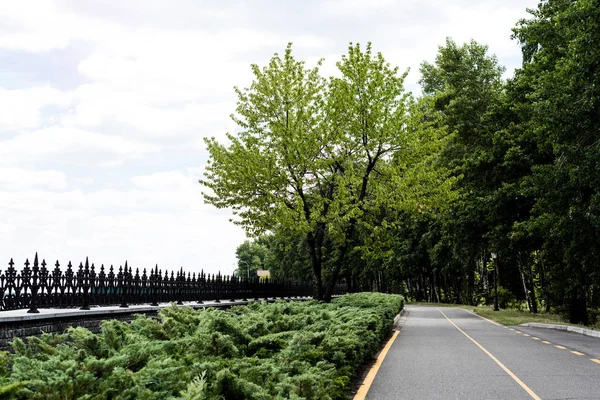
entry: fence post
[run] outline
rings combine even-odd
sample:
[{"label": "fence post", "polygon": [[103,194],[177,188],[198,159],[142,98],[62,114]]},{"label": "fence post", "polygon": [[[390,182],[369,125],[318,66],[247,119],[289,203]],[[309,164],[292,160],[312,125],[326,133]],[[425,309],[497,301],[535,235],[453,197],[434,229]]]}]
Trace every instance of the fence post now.
[{"label": "fence post", "polygon": [[[44,259],[40,262],[41,267],[39,271],[39,290],[37,296],[37,306],[44,308],[44,306],[48,306],[50,298],[51,287],[49,279],[49,272],[45,265],[47,265]],[[44,298],[44,290],[47,292]]]},{"label": "fence post", "polygon": [[212,279],[214,295],[215,299],[215,303],[220,303],[221,291],[221,283],[222,281],[220,271],[219,271],[217,275],[213,274],[213,281]]},{"label": "fence post", "polygon": [[150,298],[151,294],[149,291],[148,278],[146,268],[143,268],[143,273],[141,278],[141,282],[139,300],[140,303],[145,302]]},{"label": "fence post", "polygon": [[62,297],[63,289],[61,283],[62,273],[59,267],[60,267],[58,259],[55,264],[55,267],[52,273],[53,298],[51,304],[59,307],[62,303]]},{"label": "fence post", "polygon": [[202,268],[200,275],[198,277],[198,283],[197,281],[198,287],[198,293],[199,297],[197,303],[199,304],[203,304],[204,294],[205,290],[205,286],[206,280],[205,275]]},{"label": "fence post", "polygon": [[33,279],[31,285],[31,295],[30,308],[26,313],[39,313],[39,310],[37,308],[37,293],[39,286],[39,278],[38,271],[39,273],[38,258],[37,251],[36,253],[33,266]]},{"label": "fence post", "polygon": [[[138,304],[142,302],[143,297],[142,296],[143,294],[141,288],[141,279],[139,273],[139,268],[136,268],[136,273],[133,277],[131,282],[130,291],[130,302],[134,304]],[[132,269],[129,270],[132,272]]]},{"label": "fence post", "polygon": [[80,271],[78,272],[78,276],[80,273],[80,284],[83,291],[83,297],[82,301],[83,303],[80,309],[83,310],[90,310],[88,292],[90,288],[89,264],[88,257],[86,257],[85,269],[81,272],[81,263],[80,266]]},{"label": "fence post", "polygon": [[155,270],[151,270],[150,281],[150,288],[151,292],[152,300],[151,306],[158,306],[158,295],[159,277],[159,273],[157,264],[156,263]]},{"label": "fence post", "polygon": [[183,284],[185,280],[185,277],[183,272],[183,268],[181,267],[179,272],[177,273],[177,277],[176,281],[177,291],[176,290],[177,296],[177,305],[183,305],[182,296],[183,288]]},{"label": "fence post", "polygon": [[190,291],[189,300],[190,302],[195,300],[198,296],[198,283],[196,279],[196,274],[194,271],[192,274],[192,278],[190,286]]},{"label": "fence post", "polygon": [[125,287],[125,283],[127,272],[127,262],[126,260],[125,267],[125,272],[123,272],[123,268],[124,267],[120,266],[119,271],[117,275],[117,289],[120,290],[121,303],[119,307],[124,308],[128,308],[128,305],[126,301],[125,294],[126,289]]},{"label": "fence post", "polygon": [[101,264],[100,271],[98,275],[98,305],[108,304],[108,294],[106,284],[106,276],[105,269],[103,264]]},{"label": "fence post", "polygon": [[235,300],[237,293],[237,278],[235,275],[231,275],[233,276],[228,277],[229,285],[228,284],[229,290],[229,297],[231,302],[235,302]]},{"label": "fence post", "polygon": [[94,304],[92,305],[98,304],[97,296],[98,294],[98,286],[99,282],[97,280],[98,277],[95,270],[95,266],[93,262],[90,268],[90,272],[89,279],[90,283],[89,298],[90,304]]}]

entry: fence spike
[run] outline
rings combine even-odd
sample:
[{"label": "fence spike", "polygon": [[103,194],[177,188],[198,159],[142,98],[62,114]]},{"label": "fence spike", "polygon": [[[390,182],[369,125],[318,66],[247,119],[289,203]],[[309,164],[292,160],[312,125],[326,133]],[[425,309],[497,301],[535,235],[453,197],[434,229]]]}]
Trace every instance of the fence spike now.
[{"label": "fence spike", "polygon": [[[39,310],[37,308],[37,294],[39,286],[38,281],[39,275],[38,277],[39,268],[38,257],[38,253],[36,252],[34,260],[32,281],[27,283],[30,283],[31,298],[30,303],[30,307],[27,313],[39,313]],[[26,268],[28,268],[28,264],[26,262]]]}]

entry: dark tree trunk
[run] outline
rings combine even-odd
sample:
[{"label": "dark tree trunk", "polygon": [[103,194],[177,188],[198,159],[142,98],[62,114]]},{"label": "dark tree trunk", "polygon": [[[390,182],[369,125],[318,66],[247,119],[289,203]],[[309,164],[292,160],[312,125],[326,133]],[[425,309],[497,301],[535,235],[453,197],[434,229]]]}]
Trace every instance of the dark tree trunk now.
[{"label": "dark tree trunk", "polygon": [[537,259],[539,264],[540,272],[540,280],[543,296],[544,294],[545,310],[546,312],[550,312],[550,302],[547,285],[546,276],[545,266],[542,258],[540,257],[538,252]]},{"label": "dark tree trunk", "polygon": [[532,261],[530,257],[528,257],[529,277],[531,292],[531,304],[532,306],[531,311],[534,313],[538,313],[537,300],[536,291],[535,293],[534,273],[532,265]]},{"label": "dark tree trunk", "polygon": [[431,278],[430,276],[431,282],[431,298],[430,302],[440,302],[440,300],[438,296],[437,297],[436,286],[436,271],[434,270],[431,274]]},{"label": "dark tree trunk", "polygon": [[468,294],[467,304],[472,305],[474,305],[474,296],[475,276],[475,269],[474,271],[475,266],[473,266],[473,267],[469,272],[468,279],[468,283],[467,296]]},{"label": "dark tree trunk", "polygon": [[522,286],[525,297],[528,304],[528,307],[530,311],[532,310],[532,306],[529,294],[527,287],[525,278],[523,270],[522,259],[520,252],[517,258],[517,263],[518,269],[521,279]]},{"label": "dark tree trunk", "polygon": [[569,311],[569,322],[575,324],[582,324],[587,325],[588,323],[587,302],[585,290],[580,287],[576,287],[571,290],[571,295]]},{"label": "dark tree trunk", "polygon": [[347,253],[352,243],[352,239],[354,238],[354,234],[357,221],[358,220],[352,219],[346,233],[345,237],[345,241],[342,247],[340,248],[338,257],[334,264],[334,266],[330,280],[327,284],[324,294],[323,300],[327,302],[327,303],[331,302],[332,295],[339,275],[346,259]]},{"label": "dark tree trunk", "polygon": [[313,272],[313,283],[314,281],[313,297],[318,300],[323,300],[323,295],[322,268],[322,260],[320,256],[320,252],[316,249],[317,245],[315,237],[312,232],[307,235],[307,245],[312,266]]},{"label": "dark tree trunk", "polygon": [[457,304],[462,304],[462,280],[460,277],[457,279],[456,286],[456,290],[455,288],[456,294],[456,298]]},{"label": "dark tree trunk", "polygon": [[428,301],[427,290],[424,277],[422,272],[420,272],[419,275],[419,284],[421,297],[422,301]]}]

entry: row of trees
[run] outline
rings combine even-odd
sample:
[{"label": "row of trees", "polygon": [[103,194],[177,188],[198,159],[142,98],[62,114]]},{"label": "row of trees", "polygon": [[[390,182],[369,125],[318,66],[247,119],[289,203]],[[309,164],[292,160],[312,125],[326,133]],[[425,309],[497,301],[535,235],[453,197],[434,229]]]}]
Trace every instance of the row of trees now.
[{"label": "row of trees", "polygon": [[[404,73],[386,63],[382,55],[354,44],[338,64],[341,76],[327,79],[320,77],[317,67],[309,70],[292,56],[291,47],[265,67],[252,66],[256,79],[248,89],[236,89],[240,100],[234,119],[241,130],[225,144],[207,138],[207,146],[211,156],[203,184],[207,187],[206,202],[235,210],[236,222],[261,241],[246,244],[251,248],[259,244],[265,251],[261,264],[276,276],[313,277],[317,297],[329,300],[334,283],[343,276],[355,290],[372,289],[403,292],[418,300],[471,303],[489,300],[494,279],[498,278],[505,303],[513,299],[526,301],[534,313],[541,306],[567,312],[572,322],[590,323],[588,310],[600,307],[600,79],[600,0],[545,0],[513,29],[513,36],[522,46],[523,63],[509,80],[502,80],[504,69],[486,47],[473,41],[460,46],[448,39],[433,63],[421,64],[422,96],[415,98],[403,89]],[[498,277],[493,273],[490,252],[498,253]]]}]

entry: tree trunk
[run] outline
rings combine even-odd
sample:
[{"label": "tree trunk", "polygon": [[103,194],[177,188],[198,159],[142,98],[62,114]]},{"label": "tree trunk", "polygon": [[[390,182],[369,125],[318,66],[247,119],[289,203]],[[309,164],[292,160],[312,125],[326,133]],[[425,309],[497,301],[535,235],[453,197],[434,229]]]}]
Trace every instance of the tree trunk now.
[{"label": "tree trunk", "polygon": [[457,303],[458,304],[462,304],[462,281],[461,277],[458,277],[456,281],[456,287],[455,291],[456,291],[455,295]]},{"label": "tree trunk", "polygon": [[436,285],[436,271],[435,268],[431,274],[431,302],[436,302],[434,303],[440,302],[440,300],[438,296],[436,291],[436,287],[439,287],[439,283],[438,281]]},{"label": "tree trunk", "polygon": [[546,277],[545,266],[542,257],[539,256],[539,251],[536,255],[536,260],[538,261],[540,270],[540,280],[543,296],[544,294],[545,310],[546,312],[550,312],[550,304],[548,291]]},{"label": "tree trunk", "polygon": [[468,294],[467,304],[472,305],[474,305],[474,296],[475,276],[475,272],[474,270],[475,266],[473,266],[473,267],[469,272],[468,279],[468,283],[467,296]]},{"label": "tree trunk", "polygon": [[419,274],[419,284],[420,288],[421,298],[423,301],[429,301],[427,293],[427,290],[424,277],[422,271]]},{"label": "tree trunk", "polygon": [[319,300],[323,300],[323,295],[322,270],[322,261],[320,255],[317,251],[316,246],[316,240],[312,232],[307,234],[307,245],[312,266],[313,272],[313,280],[314,284],[313,293],[313,298]]},{"label": "tree trunk", "polygon": [[587,325],[588,323],[587,302],[585,290],[582,288],[577,286],[571,290],[571,295],[569,311],[569,322],[575,324],[582,324]]},{"label": "tree trunk", "polygon": [[534,313],[538,313],[537,301],[537,297],[535,292],[534,273],[531,260],[528,256],[529,277],[531,292],[531,302],[532,306],[531,311]]},{"label": "tree trunk", "polygon": [[346,232],[345,239],[344,243],[340,249],[339,254],[334,266],[330,280],[327,284],[325,290],[323,300],[327,302],[327,303],[331,302],[332,295],[339,275],[343,265],[349,248],[351,244],[354,237],[354,234],[357,221],[356,219],[352,219],[348,228]]},{"label": "tree trunk", "polygon": [[531,312],[532,308],[530,298],[527,287],[526,282],[523,271],[523,269],[520,251],[517,258],[517,264],[520,276],[522,285],[528,306],[528,307]]}]

